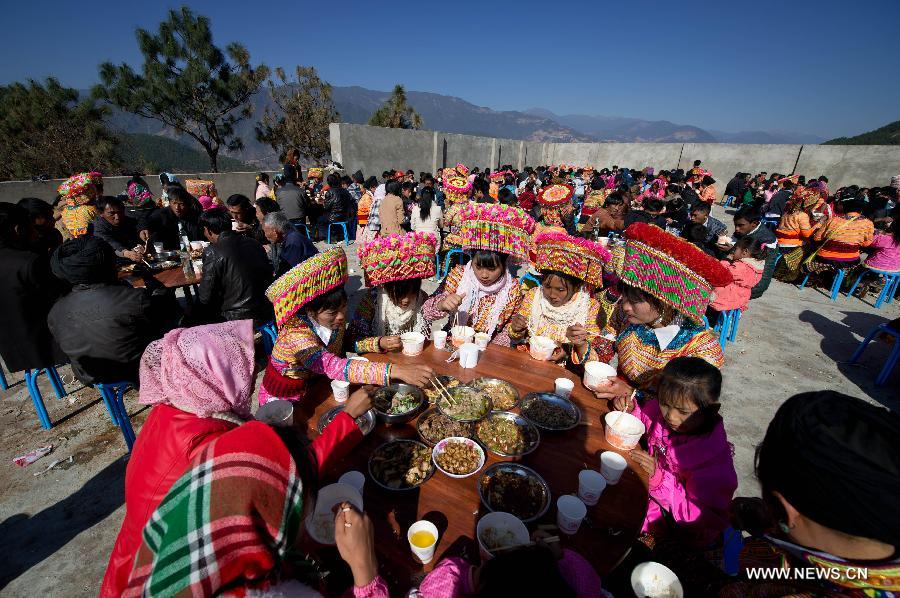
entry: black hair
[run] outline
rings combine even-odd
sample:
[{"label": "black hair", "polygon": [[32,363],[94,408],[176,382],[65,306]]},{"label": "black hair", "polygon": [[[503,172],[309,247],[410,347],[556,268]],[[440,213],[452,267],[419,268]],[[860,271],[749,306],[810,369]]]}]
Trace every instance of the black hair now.
[{"label": "black hair", "polygon": [[297,171],[295,167],[291,164],[285,164],[283,167],[283,176],[286,184],[291,183],[291,184],[295,183],[298,179]]},{"label": "black hair", "polygon": [[368,190],[369,189],[377,188],[379,185],[377,178],[375,176],[371,176],[364,182],[363,187]]},{"label": "black hair", "polygon": [[232,221],[230,216],[226,210],[220,208],[207,210],[202,213],[199,218],[198,223],[201,229],[207,229],[214,234],[218,235],[224,232],[232,230]]},{"label": "black hair", "polygon": [[827,182],[829,182],[828,178],[824,175],[821,176],[817,179],[821,182],[829,183]]},{"label": "black hair", "polygon": [[14,239],[20,235],[14,230],[18,227],[27,227],[29,223],[27,210],[15,204],[0,202],[0,243],[10,245],[14,244]]},{"label": "black hair", "polygon": [[109,206],[117,207],[124,209],[124,202],[117,197],[111,196],[102,196],[98,198],[95,204],[97,209],[100,214]]},{"label": "black hair", "polygon": [[401,192],[402,187],[401,183],[395,180],[391,180],[385,184],[385,193],[388,194],[399,196]]},{"label": "black hair", "polygon": [[341,177],[335,173],[330,173],[326,178],[326,182],[330,188],[336,188],[340,186],[341,181]]},{"label": "black hair", "polygon": [[547,281],[552,277],[556,277],[563,281],[564,285],[573,293],[578,292],[584,286],[584,281],[576,277],[566,273],[554,270],[542,270],[540,271],[542,283]]},{"label": "black hair", "polygon": [[390,178],[393,174],[393,172],[391,171],[383,171],[382,174],[382,178],[385,179]]},{"label": "black hair", "polygon": [[793,181],[789,180],[785,180],[782,184],[783,188],[788,190],[793,189],[794,185]]},{"label": "black hair", "polygon": [[412,169],[408,169],[405,173],[407,175],[414,175],[414,171]]},{"label": "black hair", "polygon": [[591,180],[590,186],[592,190],[603,190],[605,187],[605,183],[598,175]]},{"label": "black hair", "polygon": [[661,314],[663,325],[670,325],[674,319],[676,314],[675,310],[653,295],[643,290],[628,284],[620,280],[617,289],[620,295],[630,302],[635,303],[645,302],[651,305],[655,310]]},{"label": "black hair", "polygon": [[737,240],[733,249],[739,248],[747,251],[753,259],[765,259],[767,255],[767,250],[764,244],[759,240],[752,237],[744,236]]},{"label": "black hair", "polygon": [[252,212],[253,207],[248,197],[244,195],[240,194],[232,194],[226,201],[226,205],[230,207],[240,207],[245,210],[251,210]]},{"label": "black hair", "polygon": [[258,199],[256,203],[256,207],[261,211],[263,215],[266,215],[274,212],[281,211],[281,207],[275,200],[266,197]]},{"label": "black hair", "polygon": [[396,305],[404,297],[414,292],[418,294],[421,289],[421,278],[414,278],[412,279],[399,280],[388,282],[383,285],[386,293],[392,302]]},{"label": "black hair", "polygon": [[720,398],[722,383],[722,375],[719,369],[700,357],[678,357],[669,361],[658,375],[656,381],[656,392],[660,404],[670,406],[688,400],[694,403],[704,417],[704,423],[698,433],[708,431],[719,419]]},{"label": "black hair", "polygon": [[343,185],[351,185],[354,181],[348,176],[345,175],[340,178],[340,184]]},{"label": "black hair", "polygon": [[435,192],[433,188],[426,187],[422,189],[419,200],[419,215],[422,220],[427,220],[430,216],[433,202],[435,198]]},{"label": "black hair", "polygon": [[714,178],[708,175],[706,175],[702,178],[701,183],[702,185],[707,186],[708,186],[716,183],[715,179]]},{"label": "black hair", "polygon": [[258,187],[260,182],[264,183],[268,185],[270,181],[269,175],[268,174],[264,172],[259,172],[256,177],[257,187]]},{"label": "black hair", "polygon": [[693,166],[695,167],[699,167],[701,164],[702,163],[701,160],[696,160],[693,162]]},{"label": "black hair", "polygon": [[498,203],[505,205],[516,205],[517,201],[515,196],[511,190],[506,187],[502,187],[498,192]]},{"label": "black hair", "polygon": [[711,213],[711,205],[705,202],[696,202],[691,209],[691,212],[699,212],[708,215]]},{"label": "black hair", "polygon": [[853,212],[861,212],[863,208],[863,202],[860,201],[855,198],[843,200],[841,203],[842,212],[845,214]]},{"label": "black hair", "polygon": [[195,205],[196,199],[181,186],[168,186],[166,190],[170,204],[173,201],[178,201],[186,204],[187,206],[192,207]]},{"label": "black hair", "polygon": [[481,178],[477,178],[473,183],[473,197],[475,191],[480,191],[485,197],[489,197],[489,186],[488,182]]},{"label": "black hair", "polygon": [[18,201],[16,205],[26,210],[30,219],[33,221],[38,217],[42,216],[53,219],[53,206],[44,200],[38,198],[28,197]]},{"label": "black hair", "polygon": [[337,311],[346,305],[348,300],[346,292],[343,285],[315,298],[302,307],[306,313],[312,312],[316,313],[327,310],[332,311]]},{"label": "black hair", "polygon": [[406,181],[401,184],[401,191],[408,191],[412,194],[415,190],[416,188],[416,184],[412,182]]},{"label": "black hair", "polygon": [[735,222],[740,219],[746,220],[748,222],[759,222],[761,219],[758,211],[755,207],[751,206],[745,206],[740,209],[735,213],[733,218]]},{"label": "black hair", "polygon": [[621,205],[625,203],[625,198],[622,190],[616,190],[608,195],[603,205]]},{"label": "black hair", "polygon": [[705,225],[692,222],[685,226],[682,232],[682,237],[688,241],[699,246],[705,244],[708,236],[708,231]]},{"label": "black hair", "polygon": [[644,201],[644,207],[645,211],[650,212],[660,212],[664,211],[665,207],[665,202],[659,199],[648,199]]},{"label": "black hair", "polygon": [[506,268],[508,260],[508,255],[490,250],[476,250],[472,257],[472,263],[474,267],[489,269]]},{"label": "black hair", "polygon": [[478,578],[478,586],[475,592],[476,596],[552,596],[556,598],[567,598],[576,596],[575,592],[568,584],[560,572],[556,559],[550,549],[544,545],[532,545],[499,553],[483,565]]}]

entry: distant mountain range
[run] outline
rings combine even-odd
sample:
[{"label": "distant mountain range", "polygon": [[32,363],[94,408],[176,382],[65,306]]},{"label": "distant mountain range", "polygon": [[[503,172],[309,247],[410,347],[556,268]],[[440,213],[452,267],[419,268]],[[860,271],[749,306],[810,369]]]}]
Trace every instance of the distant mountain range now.
[{"label": "distant mountain range", "polygon": [[842,137],[824,142],[824,144],[833,145],[900,145],[900,121],[895,121],[885,126],[875,130],[852,137]]},{"label": "distant mountain range", "polygon": [[[534,108],[523,111],[496,111],[489,108],[477,106],[457,97],[425,92],[407,91],[407,100],[422,117],[426,129],[455,133],[548,142],[590,142],[599,141],[632,142],[715,143],[820,143],[823,139],[814,136],[794,133],[753,131],[735,133],[707,130],[694,126],[632,118],[580,115],[558,115],[546,109]],[[333,100],[342,122],[365,124],[377,108],[390,96],[390,92],[372,90],[356,86],[344,87],[334,86]],[[244,149],[230,156],[258,168],[274,166],[278,160],[271,148],[256,141],[254,134],[255,120],[261,117],[266,107],[273,105],[268,90],[262,90],[253,97],[255,109],[253,118],[241,122],[235,129],[244,142]],[[109,121],[111,127],[123,133],[137,133],[163,136],[196,148],[194,141],[174,131],[157,121],[146,119],[114,109]]]}]

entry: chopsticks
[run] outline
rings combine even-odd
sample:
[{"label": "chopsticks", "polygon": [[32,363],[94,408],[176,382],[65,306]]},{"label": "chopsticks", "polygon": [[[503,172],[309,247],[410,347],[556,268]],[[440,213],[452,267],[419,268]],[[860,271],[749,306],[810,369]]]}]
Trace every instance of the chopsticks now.
[{"label": "chopsticks", "polygon": [[444,395],[447,400],[451,405],[455,405],[455,402],[452,396],[444,385],[440,381],[438,375],[432,378],[434,384],[439,391]]},{"label": "chopsticks", "polygon": [[546,538],[542,539],[537,542],[531,541],[531,542],[503,547],[490,550],[490,552],[494,554],[520,548],[532,546],[539,544],[548,544],[560,542],[559,536],[551,536]]}]

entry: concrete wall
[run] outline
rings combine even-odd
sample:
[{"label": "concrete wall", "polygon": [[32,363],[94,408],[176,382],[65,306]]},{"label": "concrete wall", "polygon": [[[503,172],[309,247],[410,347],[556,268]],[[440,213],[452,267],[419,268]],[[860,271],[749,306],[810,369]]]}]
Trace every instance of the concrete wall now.
[{"label": "concrete wall", "polygon": [[[414,131],[338,123],[332,123],[330,127],[333,159],[342,164],[348,174],[360,169],[366,177],[373,175],[380,179],[383,171],[393,168],[411,169],[417,173],[421,171],[431,172],[434,168],[435,138],[436,133],[431,131]],[[474,138],[485,140],[489,149],[492,140],[485,138]]]},{"label": "concrete wall", "polygon": [[718,183],[719,191],[723,191],[725,184],[738,172],[747,172],[754,174],[759,172],[792,174],[802,147],[801,145],[752,144],[683,144],[679,167],[685,170],[692,168],[694,160],[702,160],[702,167],[712,172]]},{"label": "concrete wall", "polygon": [[804,145],[800,154],[795,173],[810,177],[824,175],[829,178],[829,188],[834,190],[842,186],[857,184],[864,186],[888,186],[891,177],[900,173],[900,146],[844,146]]}]

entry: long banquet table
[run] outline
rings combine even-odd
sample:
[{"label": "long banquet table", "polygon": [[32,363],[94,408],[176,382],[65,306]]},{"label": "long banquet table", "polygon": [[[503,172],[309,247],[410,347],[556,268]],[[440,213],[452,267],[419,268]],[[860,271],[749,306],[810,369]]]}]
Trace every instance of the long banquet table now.
[{"label": "long banquet table", "polygon": [[[467,554],[477,556],[477,546],[474,542],[477,519],[487,511],[478,497],[478,480],[486,467],[503,460],[487,452],[487,462],[481,471],[467,478],[453,479],[438,471],[419,488],[405,491],[388,491],[377,485],[368,474],[368,459],[374,449],[384,442],[400,438],[419,439],[413,419],[409,424],[388,427],[381,423],[341,462],[332,475],[321,481],[323,485],[334,481],[344,472],[355,469],[365,473],[364,505],[375,526],[375,542],[381,573],[391,586],[392,594],[404,592],[434,566],[449,547],[471,540],[473,548]],[[571,398],[582,411],[582,424],[567,432],[541,432],[541,441],[536,451],[524,457],[521,463],[534,469],[548,482],[552,494],[551,507],[545,516],[529,528],[539,524],[556,524],[556,498],[577,492],[577,473],[586,467],[600,471],[599,454],[613,448],[604,439],[602,416],[609,411],[606,402],[598,400],[581,383],[577,376],[557,365],[533,360],[527,353],[493,345],[481,353],[477,368],[463,370],[458,362],[446,363],[449,352],[434,349],[429,342],[423,354],[412,358],[398,353],[365,355],[369,360],[430,365],[437,374],[452,375],[465,383],[483,375],[510,381],[522,396],[530,392],[553,391],[555,378],[566,377],[576,382]],[[648,500],[647,475],[629,458],[628,467],[617,485],[607,487],[596,506],[588,507],[588,516],[575,536],[561,536],[562,545],[576,550],[590,561],[601,575],[612,569],[625,555],[640,530]],[[414,562],[406,537],[407,528],[418,519],[427,519],[436,525],[440,533],[435,559],[427,566]],[[310,394],[321,399],[304,399],[294,421],[302,427],[304,417],[308,418],[309,432],[313,438],[319,417],[337,404],[321,380]]]}]

